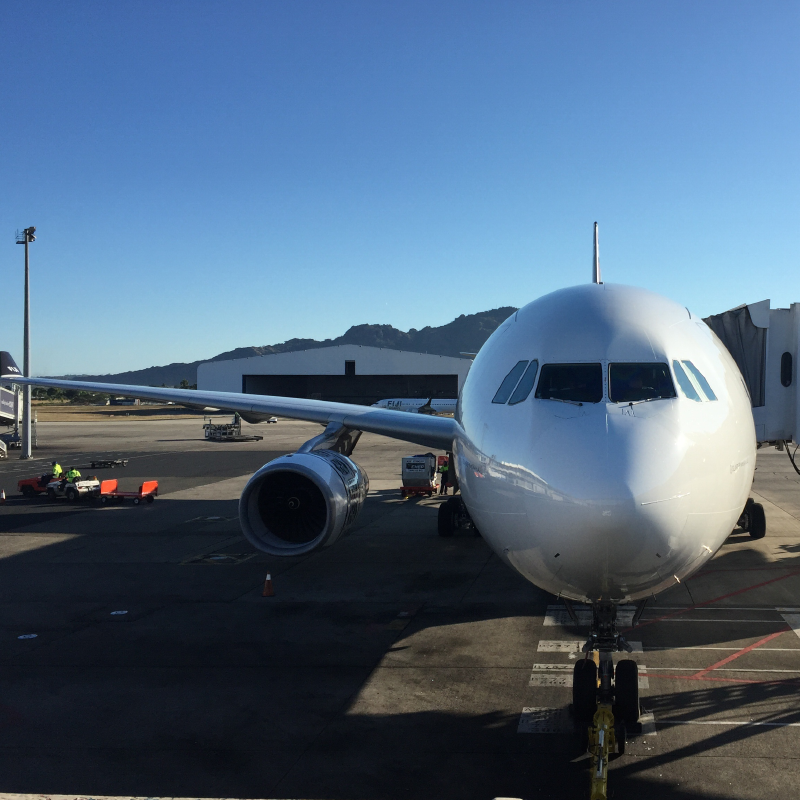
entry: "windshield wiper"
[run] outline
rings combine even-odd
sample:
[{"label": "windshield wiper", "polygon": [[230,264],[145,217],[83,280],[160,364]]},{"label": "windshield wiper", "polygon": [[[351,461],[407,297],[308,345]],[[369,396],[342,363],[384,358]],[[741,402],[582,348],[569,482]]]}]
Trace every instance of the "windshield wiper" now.
[{"label": "windshield wiper", "polygon": [[575,401],[560,398],[550,397],[549,396],[548,400],[562,402],[579,406],[583,406],[583,402]]},{"label": "windshield wiper", "polygon": [[647,402],[664,399],[674,399],[670,397],[659,396],[655,396],[657,397],[648,398],[640,400],[634,401],[629,401],[627,405],[633,406],[631,405]]}]

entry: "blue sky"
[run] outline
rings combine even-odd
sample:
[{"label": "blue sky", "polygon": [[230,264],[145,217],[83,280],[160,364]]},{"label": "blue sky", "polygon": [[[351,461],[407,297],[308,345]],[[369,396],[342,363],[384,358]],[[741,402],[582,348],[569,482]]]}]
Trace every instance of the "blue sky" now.
[{"label": "blue sky", "polygon": [[339,335],[355,323],[388,323],[402,329],[446,323],[460,314],[528,302],[545,293],[590,279],[592,222],[599,220],[604,280],[646,286],[705,315],[769,297],[777,307],[800,300],[798,265],[800,206],[800,4],[781,2],[390,2],[181,2],[6,2],[0,5],[3,132],[0,154],[0,270],[6,302],[0,324],[0,344],[22,360],[22,248],[14,244],[14,230],[36,224],[38,239],[32,246],[33,366],[35,374],[102,373],[208,357],[233,347]]}]

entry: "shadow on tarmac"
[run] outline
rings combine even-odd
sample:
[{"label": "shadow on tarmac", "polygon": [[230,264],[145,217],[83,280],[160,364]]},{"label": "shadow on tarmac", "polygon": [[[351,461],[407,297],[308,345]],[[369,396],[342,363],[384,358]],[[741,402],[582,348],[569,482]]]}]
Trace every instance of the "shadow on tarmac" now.
[{"label": "shadow on tarmac", "polygon": [[[6,531],[53,522],[53,530],[74,529],[76,538],[8,554],[0,560],[0,637],[0,793],[168,797],[297,797],[345,800],[520,797],[588,797],[586,764],[569,764],[577,754],[576,736],[517,735],[519,713],[546,605],[557,601],[518,578],[471,535],[442,541],[435,534],[435,505],[400,503],[365,515],[365,523],[335,547],[308,557],[277,562],[262,555],[234,566],[186,566],[182,561],[203,552],[251,553],[253,549],[239,536],[235,500],[160,500],[148,507],[75,518],[73,513],[21,515],[8,505],[0,516]],[[702,738],[666,752],[622,757],[613,764],[610,780],[616,798],[725,797],[713,774],[707,776],[708,791],[683,792],[678,784],[687,758],[760,737],[768,728],[704,729]],[[761,720],[799,723],[800,712],[790,709],[800,685],[780,680],[761,684],[687,685],[687,691],[649,695],[656,717],[695,720],[757,704]],[[690,586],[714,572],[732,570],[734,590],[767,580],[758,570],[787,571],[800,567],[800,555],[770,563],[757,549],[738,550],[736,533]],[[517,620],[522,658],[505,671],[482,661],[491,645],[470,638],[471,623]],[[417,648],[403,675],[372,688],[377,675],[392,671],[385,658],[414,652],[413,637],[447,628],[452,651],[463,655],[442,665],[438,679]],[[426,516],[405,535],[367,537],[366,529],[409,504]],[[707,646],[727,642],[742,631],[703,623],[682,634]],[[264,600],[260,590],[267,567],[279,582],[278,597]],[[391,626],[409,603],[415,607],[408,629]],[[655,625],[640,630],[645,643],[660,636]],[[396,491],[386,490],[378,501],[396,500]],[[36,631],[36,640],[17,640],[18,634]],[[370,691],[368,712],[358,703]],[[481,713],[464,713],[466,707],[489,709]]]}]

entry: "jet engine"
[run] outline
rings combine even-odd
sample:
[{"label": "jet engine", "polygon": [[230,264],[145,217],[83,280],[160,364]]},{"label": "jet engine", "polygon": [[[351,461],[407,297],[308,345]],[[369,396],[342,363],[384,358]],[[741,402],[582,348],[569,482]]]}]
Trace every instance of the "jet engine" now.
[{"label": "jet engine", "polygon": [[240,498],[239,513],[242,530],[248,540],[260,550],[276,556],[293,556],[302,555],[333,544],[356,519],[368,492],[368,478],[362,469],[348,457],[331,450],[292,453],[271,461],[256,472],[246,486]]}]

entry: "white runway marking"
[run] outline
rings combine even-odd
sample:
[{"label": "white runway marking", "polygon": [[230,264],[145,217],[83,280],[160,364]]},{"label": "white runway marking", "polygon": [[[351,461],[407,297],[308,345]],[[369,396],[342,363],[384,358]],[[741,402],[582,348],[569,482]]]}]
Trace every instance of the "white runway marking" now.
[{"label": "white runway marking", "polygon": [[566,708],[525,707],[522,711],[518,725],[518,733],[545,733],[549,734],[558,733],[565,733],[572,730],[572,722]]},{"label": "white runway marking", "polygon": [[[532,672],[529,681],[529,686],[554,686],[570,688],[573,686],[573,664],[541,664],[535,663],[532,668]],[[649,680],[647,676],[647,667],[639,664],[639,689],[649,689]]]},{"label": "white runway marking", "polygon": [[800,727],[800,722],[787,723],[740,720],[680,720],[660,719],[655,721],[656,725],[695,725],[718,726],[768,727]]},{"label": "white runway marking", "polygon": [[[702,646],[655,646],[646,648],[646,652],[657,651],[703,650],[716,651],[739,651],[742,647]],[[761,647],[751,652],[757,653],[766,652],[800,652],[800,648],[777,648]]]},{"label": "white runway marking", "polygon": [[[540,640],[537,647],[537,652],[581,653],[585,641],[581,640]],[[636,641],[630,641],[627,643],[631,646],[634,653],[639,653],[643,652],[642,642]]]},{"label": "white runway marking", "polygon": [[[712,672],[746,672],[751,673],[783,673],[800,674],[800,669],[790,670],[792,669],[760,669],[738,668],[716,668]],[[673,672],[682,671],[695,673],[701,670],[696,667],[691,668],[669,667],[650,667],[650,671],[656,671]]]}]

